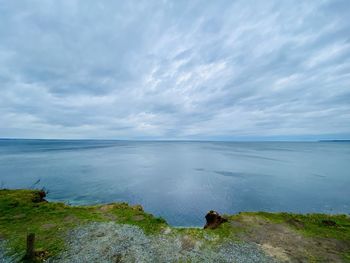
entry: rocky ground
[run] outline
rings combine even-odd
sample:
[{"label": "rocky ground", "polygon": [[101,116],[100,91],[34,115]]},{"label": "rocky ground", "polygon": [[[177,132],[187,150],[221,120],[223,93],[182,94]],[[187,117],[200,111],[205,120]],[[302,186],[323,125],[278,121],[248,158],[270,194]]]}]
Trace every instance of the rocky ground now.
[{"label": "rocky ground", "polygon": [[93,223],[86,226],[76,229],[70,233],[67,242],[69,249],[56,257],[49,260],[51,262],[108,262],[235,262],[239,263],[260,262],[276,262],[273,258],[265,254],[262,249],[254,243],[250,242],[230,242],[219,244],[218,246],[206,247],[204,242],[196,240],[189,236],[176,234],[173,234],[170,228],[165,230],[162,234],[149,236],[145,235],[143,231],[137,226],[114,224],[116,223]]},{"label": "rocky ground", "polygon": [[20,257],[13,254],[11,255],[8,254],[7,243],[6,241],[1,238],[0,239],[0,263],[7,263],[18,262],[22,259]]}]

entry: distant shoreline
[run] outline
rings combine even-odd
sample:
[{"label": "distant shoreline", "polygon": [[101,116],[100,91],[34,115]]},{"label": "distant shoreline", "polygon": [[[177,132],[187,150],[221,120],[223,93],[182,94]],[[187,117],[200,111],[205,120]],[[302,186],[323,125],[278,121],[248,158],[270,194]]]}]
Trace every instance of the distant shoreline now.
[{"label": "distant shoreline", "polygon": [[319,140],[319,142],[345,142],[349,143],[350,141],[350,140]]},{"label": "distant shoreline", "polygon": [[68,139],[46,138],[0,138],[0,141],[48,141],[81,142],[138,142],[214,142],[221,143],[219,142],[226,143],[305,143],[326,142],[350,142],[350,139],[333,139],[317,140],[319,139],[311,140],[212,140],[190,139]]}]

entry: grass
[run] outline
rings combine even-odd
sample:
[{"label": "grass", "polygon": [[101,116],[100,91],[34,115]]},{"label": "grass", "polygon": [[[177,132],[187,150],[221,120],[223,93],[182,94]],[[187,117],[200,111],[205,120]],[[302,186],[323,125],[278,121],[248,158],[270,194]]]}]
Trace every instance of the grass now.
[{"label": "grass", "polygon": [[[347,246],[346,252],[339,252],[340,256],[342,257],[344,262],[350,262],[350,219],[349,215],[312,214],[304,214],[282,213],[254,212],[245,212],[239,214],[238,217],[243,216],[252,218],[256,217],[264,219],[273,223],[284,224],[290,227],[307,238],[311,238],[319,240],[330,239],[340,241]],[[312,255],[310,257],[310,262],[319,262],[318,259],[312,260],[311,259],[316,256]],[[328,225],[330,221],[331,225]]]},{"label": "grass", "polygon": [[143,211],[142,207],[138,206],[130,206],[125,203],[118,203],[106,205],[88,206],[69,206],[62,203],[40,202],[33,202],[33,200],[38,199],[39,191],[27,190],[0,190],[0,235],[7,240],[12,253],[24,253],[25,249],[27,233],[35,233],[36,237],[36,249],[48,252],[46,256],[51,256],[55,255],[64,249],[64,238],[67,231],[73,227],[91,222],[116,221],[114,222],[137,225],[142,228],[146,234],[150,234],[157,233],[167,225],[164,219],[155,217]]},{"label": "grass", "polygon": [[[131,206],[125,203],[114,203],[105,205],[85,206],[70,206],[63,203],[58,203],[42,201],[40,197],[40,191],[34,190],[0,190],[0,239],[6,239],[11,254],[24,255],[26,243],[26,234],[35,232],[36,238],[36,250],[45,252],[44,258],[56,255],[65,248],[65,236],[70,229],[92,222],[105,222],[112,221],[123,224],[130,224],[139,226],[147,235],[162,234],[165,229],[170,228],[172,235],[186,236],[194,240],[201,240],[205,247],[215,245],[226,240],[232,240],[239,241],[239,237],[243,235],[255,223],[243,224],[242,217],[251,219],[258,218],[274,223],[286,225],[308,238],[331,238],[350,243],[350,221],[349,216],[341,215],[310,214],[306,215],[285,213],[248,212],[240,213],[236,215],[228,216],[229,222],[222,224],[216,229],[204,230],[200,228],[173,228],[168,225],[165,220],[144,212],[141,206]],[[350,263],[350,251],[342,255],[345,261]],[[332,225],[324,224],[330,221]]]},{"label": "grass", "polygon": [[[278,213],[256,212],[245,212],[244,215],[253,216],[257,216],[276,223],[284,223],[290,225],[290,226],[306,236],[310,237],[325,238],[333,238],[339,240],[343,240],[350,241],[350,220],[349,216],[345,215],[312,214],[306,214]],[[328,221],[334,222],[334,226],[328,226],[323,223]]]}]

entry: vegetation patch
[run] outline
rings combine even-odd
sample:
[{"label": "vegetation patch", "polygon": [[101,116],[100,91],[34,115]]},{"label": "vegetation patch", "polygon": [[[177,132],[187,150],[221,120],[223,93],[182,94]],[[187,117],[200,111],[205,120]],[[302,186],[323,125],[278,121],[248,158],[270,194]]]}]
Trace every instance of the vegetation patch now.
[{"label": "vegetation patch", "polygon": [[28,233],[35,233],[36,237],[35,242],[37,251],[44,251],[40,253],[46,257],[54,256],[65,248],[65,242],[64,242],[67,231],[77,226],[80,226],[90,222],[95,222],[114,221],[118,223],[136,225],[142,228],[146,234],[151,234],[160,232],[167,224],[164,219],[155,217],[150,214],[144,212],[141,206],[130,206],[125,203],[121,203],[109,204],[106,210],[106,205],[86,206],[70,206],[60,203],[47,202],[41,198],[41,191],[29,190],[0,190],[0,236],[8,241],[9,253],[14,253],[24,255],[26,247],[26,237]]},{"label": "vegetation patch", "polygon": [[302,262],[349,262],[350,242],[350,216],[344,215],[308,214],[304,215],[300,214],[282,213],[252,212],[244,212],[235,216],[236,222],[240,222],[242,227],[246,229],[246,234],[240,237],[244,240],[258,243],[270,253],[278,252],[281,257],[280,259],[287,256],[291,259]]},{"label": "vegetation patch", "polygon": [[318,214],[305,214],[279,213],[257,212],[246,212],[240,214],[250,216],[255,216],[263,218],[276,223],[284,223],[290,226],[298,231],[303,234],[310,237],[315,237],[332,238],[340,240],[349,241],[350,239],[350,217],[347,215],[340,215]]},{"label": "vegetation patch", "polygon": [[[241,253],[239,249],[255,244],[268,255],[281,262],[287,260],[315,262],[323,261],[336,262],[350,262],[350,220],[348,215],[307,214],[307,215],[284,213],[246,212],[224,217],[225,221],[214,229],[190,228],[175,228],[168,225],[165,220],[144,212],[140,205],[131,206],[126,203],[115,203],[91,206],[70,206],[63,203],[55,203],[47,202],[42,191],[36,190],[0,190],[0,240],[7,247],[8,255],[15,255],[19,259],[25,255],[27,234],[35,232],[35,250],[37,262],[59,255],[63,251],[68,249],[66,244],[67,236],[75,229],[83,227],[95,222],[97,223],[112,222],[122,225],[131,225],[139,227],[143,232],[147,236],[161,240],[173,240],[179,243],[179,249],[190,255],[198,255],[192,251],[203,251],[209,255],[217,253],[217,248],[227,244],[231,244],[227,252]],[[106,225],[112,229],[115,227]],[[153,246],[157,247],[157,241]]]}]

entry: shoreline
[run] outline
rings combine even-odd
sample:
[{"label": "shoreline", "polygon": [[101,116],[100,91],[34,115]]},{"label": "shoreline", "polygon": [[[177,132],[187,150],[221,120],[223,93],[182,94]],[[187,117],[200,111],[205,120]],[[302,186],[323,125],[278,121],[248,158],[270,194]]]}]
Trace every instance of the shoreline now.
[{"label": "shoreline", "polygon": [[[244,212],[226,216],[228,222],[222,224],[216,229],[204,229],[200,227],[177,227],[171,226],[163,219],[152,215],[144,211],[141,205],[130,205],[126,203],[115,203],[86,206],[73,206],[55,202],[47,202],[40,194],[39,190],[18,190],[0,190],[0,240],[6,241],[6,252],[0,250],[0,261],[15,257],[20,259],[25,251],[25,239],[27,233],[32,232],[36,235],[36,248],[38,252],[38,262],[45,260],[52,262],[68,262],[77,256],[83,257],[82,250],[89,251],[103,249],[111,258],[113,253],[118,250],[118,262],[132,262],[132,257],[138,258],[140,262],[148,262],[147,258],[159,257],[167,262],[171,259],[210,261],[216,259],[221,259],[225,262],[231,262],[233,258],[241,258],[248,262],[254,257],[258,257],[264,262],[287,262],[291,261],[310,262],[314,259],[318,262],[350,262],[350,215],[273,213],[265,212]],[[78,245],[73,242],[80,235],[85,236]],[[96,241],[95,235],[100,236],[101,241]],[[125,241],[117,238],[124,235]],[[124,250],[120,249],[119,244],[123,244]],[[112,262],[109,257],[105,262]],[[143,247],[142,242],[149,245]],[[86,244],[83,240],[90,240]]]}]

